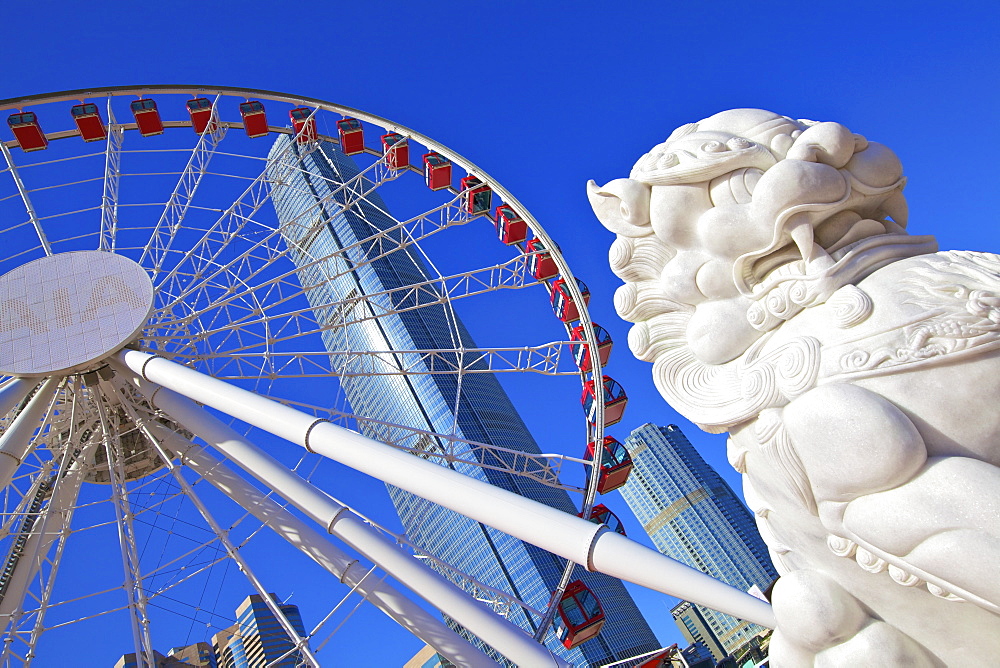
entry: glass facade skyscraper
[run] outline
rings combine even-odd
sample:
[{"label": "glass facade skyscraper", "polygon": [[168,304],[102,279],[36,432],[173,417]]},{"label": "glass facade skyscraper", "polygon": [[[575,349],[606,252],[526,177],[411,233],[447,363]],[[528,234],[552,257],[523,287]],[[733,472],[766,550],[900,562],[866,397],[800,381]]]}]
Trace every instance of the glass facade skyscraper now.
[{"label": "glass facade skyscraper", "polygon": [[[216,634],[213,639],[215,659],[219,668],[263,668],[267,666],[290,668],[300,665],[302,657],[298,651],[290,652],[294,646],[281,624],[260,595],[252,593],[236,609],[237,620],[236,624]],[[306,632],[297,606],[278,603],[279,608],[292,626],[302,637]],[[272,600],[277,599],[271,594]]]},{"label": "glass facade skyscraper", "polygon": [[[426,283],[433,276],[376,192],[359,199],[342,186],[350,181],[368,190],[356,162],[328,144],[306,153],[287,136],[280,136],[272,147],[269,164],[273,202],[300,281],[320,327],[327,351],[377,351],[379,355],[335,356],[334,367],[342,391],[354,414],[367,418],[352,426],[372,438],[401,442],[428,457],[446,447],[463,449],[462,439],[540,455],[539,448],[496,378],[491,373],[452,375],[427,373],[418,351],[477,347],[457,315]],[[562,570],[561,561],[547,552],[392,486],[388,490],[409,538],[420,547],[485,584],[512,594],[536,609],[545,609]],[[549,633],[546,645],[575,665],[592,665],[657,649],[658,642],[620,581],[580,570],[579,575],[600,599],[608,621],[599,637],[568,651]],[[567,493],[521,476],[460,462],[442,463],[468,475],[573,514],[576,510]],[[299,151],[306,168],[285,173],[278,158]],[[536,621],[516,607],[510,619],[532,634]],[[407,375],[391,372],[401,367],[426,372]],[[403,286],[424,284],[420,291],[399,291]],[[445,443],[431,433],[460,439]],[[475,459],[477,451],[469,449],[461,458]]]},{"label": "glass facade skyscraper", "polygon": [[[625,442],[633,460],[633,469],[627,483],[619,490],[660,552],[744,591],[756,586],[764,592],[777,575],[751,513],[720,475],[707,464],[676,425],[660,426],[645,424],[632,432]],[[701,606],[680,606],[686,613],[673,615],[689,639],[703,639],[719,659],[739,648],[764,629],[758,626]]]}]

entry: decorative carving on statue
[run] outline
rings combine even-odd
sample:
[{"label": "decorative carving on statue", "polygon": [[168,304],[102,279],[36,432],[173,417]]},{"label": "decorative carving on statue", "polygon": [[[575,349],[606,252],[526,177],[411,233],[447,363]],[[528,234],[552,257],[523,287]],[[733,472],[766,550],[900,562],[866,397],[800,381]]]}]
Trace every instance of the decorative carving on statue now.
[{"label": "decorative carving on statue", "polygon": [[618,235],[610,251],[610,266],[625,283],[615,295],[616,310],[633,324],[628,343],[636,357],[652,362],[655,387],[675,409],[709,432],[729,432],[728,459],[744,476],[746,497],[782,577],[772,595],[778,626],[771,644],[772,666],[962,666],[992,663],[1000,651],[1000,413],[1000,255],[960,251],[938,252],[933,237],[908,235],[903,170],[894,152],[835,123],[796,120],[759,109],[730,110],[678,129],[636,163],[629,177],[587,187],[591,204],[603,225]]}]

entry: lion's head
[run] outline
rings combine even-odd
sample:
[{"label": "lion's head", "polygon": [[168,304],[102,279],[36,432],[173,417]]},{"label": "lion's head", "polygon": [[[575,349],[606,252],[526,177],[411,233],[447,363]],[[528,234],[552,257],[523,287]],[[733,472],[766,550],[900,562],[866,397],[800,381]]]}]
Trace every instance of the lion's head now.
[{"label": "lion's head", "polygon": [[[870,141],[837,123],[796,120],[760,109],[730,110],[679,128],[635,164],[629,178],[614,180],[600,188],[592,180],[588,185],[589,200],[602,224],[619,236],[611,250],[611,267],[626,283],[616,296],[616,308],[624,319],[641,324],[665,312],[684,316],[685,337],[695,357],[705,363],[718,364],[737,358],[759,337],[806,307],[821,303],[838,288],[897,258],[927,251],[927,239],[906,236],[907,205],[902,193],[905,182],[900,161],[889,148]],[[648,332],[639,332],[631,342],[638,357],[655,359]]]}]

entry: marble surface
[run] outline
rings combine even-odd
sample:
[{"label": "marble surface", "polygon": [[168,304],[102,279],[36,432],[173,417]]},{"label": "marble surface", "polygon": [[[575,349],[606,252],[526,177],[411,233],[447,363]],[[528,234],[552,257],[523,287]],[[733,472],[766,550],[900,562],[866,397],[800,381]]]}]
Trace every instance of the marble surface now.
[{"label": "marble surface", "polygon": [[628,342],[635,357],[651,362],[654,384],[668,403],[707,432],[729,432],[728,459],[743,476],[746,496],[781,577],[771,597],[778,623],[771,645],[772,666],[960,666],[993,664],[1000,652],[1000,413],[1000,255],[960,251],[938,252],[934,237],[908,235],[902,164],[891,150],[836,123],[796,120],[763,110],[737,108],[679,128],[637,162],[628,177],[587,188],[597,218],[618,237],[610,249],[610,266],[625,283],[614,296],[618,315],[633,323]]}]

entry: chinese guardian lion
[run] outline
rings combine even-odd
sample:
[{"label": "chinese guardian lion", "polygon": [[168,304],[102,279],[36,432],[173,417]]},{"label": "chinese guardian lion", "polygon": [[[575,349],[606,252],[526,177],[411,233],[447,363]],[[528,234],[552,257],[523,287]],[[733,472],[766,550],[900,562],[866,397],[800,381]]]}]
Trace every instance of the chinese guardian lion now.
[{"label": "chinese guardian lion", "polygon": [[629,177],[588,187],[590,201],[603,226],[618,234],[609,254],[612,269],[625,283],[614,296],[617,313],[633,324],[628,341],[635,356],[652,363],[655,386],[676,410],[708,432],[729,432],[728,459],[744,478],[746,496],[781,577],[771,593],[777,628],[771,642],[771,666],[989,666],[1000,660],[1000,271],[1000,256],[989,253],[938,250],[933,237],[908,235],[902,166],[893,151],[835,123],[796,120],[758,109],[730,110],[678,129],[636,163]]}]

